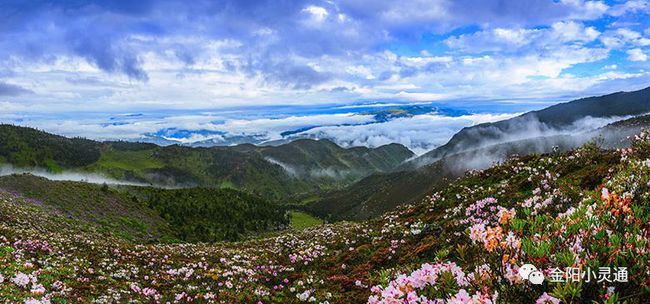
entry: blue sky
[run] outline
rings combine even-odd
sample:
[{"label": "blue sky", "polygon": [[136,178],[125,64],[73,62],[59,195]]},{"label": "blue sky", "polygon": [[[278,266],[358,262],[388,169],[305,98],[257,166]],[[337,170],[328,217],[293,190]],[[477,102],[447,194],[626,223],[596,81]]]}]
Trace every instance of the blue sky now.
[{"label": "blue sky", "polygon": [[[475,110],[474,114],[497,115],[520,112],[528,106],[533,108],[577,97],[644,88],[650,84],[650,7],[647,1],[584,1],[580,0],[480,1],[459,0],[403,1],[180,1],[176,0],[110,1],[35,1],[5,0],[0,2],[0,121],[40,127],[58,133],[99,138],[135,138],[158,128],[185,128],[190,126],[169,121],[209,112],[212,118],[203,125],[192,125],[196,129],[210,129],[218,121],[242,119],[280,105],[310,110],[295,117],[319,115],[323,105],[345,105],[363,103],[413,103],[436,102],[463,108],[477,102],[499,105],[499,111]],[[119,126],[106,124],[111,116],[129,113],[145,113]],[[247,108],[247,112],[227,112],[234,108]],[[309,126],[328,120],[320,116]],[[356,115],[348,115],[352,124],[358,123]],[[137,124],[151,124],[147,129]],[[267,126],[259,122],[260,131]],[[161,115],[170,111],[177,114]]]}]

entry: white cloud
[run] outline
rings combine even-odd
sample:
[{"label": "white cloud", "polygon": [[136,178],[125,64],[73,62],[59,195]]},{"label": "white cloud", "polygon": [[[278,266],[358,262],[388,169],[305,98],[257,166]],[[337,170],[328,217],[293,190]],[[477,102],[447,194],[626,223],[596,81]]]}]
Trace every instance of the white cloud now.
[{"label": "white cloud", "polygon": [[626,45],[641,46],[646,46],[650,45],[650,39],[645,37],[640,33],[630,29],[626,28],[621,28],[614,30],[605,32],[600,39],[603,44],[607,47],[612,48],[620,48]]},{"label": "white cloud", "polygon": [[595,40],[601,33],[593,27],[586,27],[582,23],[573,21],[562,21],[553,23],[547,28],[532,29],[522,28],[499,28],[489,29],[470,34],[466,34],[448,38],[443,42],[451,48],[474,53],[478,53],[486,51],[514,52],[523,49],[530,51],[539,51],[550,46],[554,46],[572,44],[584,44]]},{"label": "white cloud", "polygon": [[560,0],[561,3],[574,8],[574,10],[570,16],[571,19],[576,19],[587,20],[599,18],[601,16],[609,9],[609,6],[602,1],[594,1],[572,0]]},{"label": "white cloud", "polygon": [[633,61],[644,61],[648,60],[648,55],[645,54],[642,49],[636,48],[637,49],[632,49],[627,51],[626,53],[628,54],[628,60]]},{"label": "white cloud", "polygon": [[429,64],[438,63],[450,63],[453,61],[453,57],[449,56],[432,56],[424,54],[420,57],[401,57],[400,59],[403,64],[410,66],[419,67],[423,67]]},{"label": "white cloud", "polygon": [[450,95],[444,94],[435,93],[417,92],[411,92],[401,91],[393,96],[396,98],[408,100],[423,101],[428,101],[443,100],[449,98]]},{"label": "white cloud", "polygon": [[[463,1],[378,2],[374,5],[361,6],[366,15],[350,9],[355,3],[323,2],[317,5],[298,4],[292,16],[297,20],[277,20],[301,36],[285,36],[288,29],[272,23],[250,24],[246,32],[224,37],[204,32],[202,27],[189,33],[181,31],[166,35],[129,34],[120,45],[128,49],[138,50],[139,65],[148,75],[149,82],[139,82],[119,73],[106,72],[82,57],[69,54],[56,54],[46,60],[31,61],[24,57],[0,58],[0,68],[11,67],[11,83],[35,92],[29,96],[3,97],[0,101],[0,113],[50,113],[126,111],[148,111],[182,109],[219,109],[232,106],[265,105],[344,104],[360,100],[378,99],[429,100],[476,98],[494,99],[545,98],[591,94],[589,89],[611,79],[595,69],[590,76],[567,75],[569,67],[605,59],[613,48],[641,49],[650,43],[647,37],[650,33],[630,25],[630,29],[605,26],[604,34],[582,21],[602,16],[608,5],[594,1],[572,0],[530,4],[538,5],[535,16],[516,12],[529,4],[487,2],[469,5]],[[434,46],[423,40],[407,56],[399,46],[413,46],[401,36],[417,26],[414,36],[457,27],[457,23],[477,25],[480,31],[448,38],[445,42],[452,50],[437,50],[440,41],[434,41]],[[304,86],[292,86],[290,81],[276,82],[259,70],[273,71],[288,65],[314,69]],[[371,41],[358,47],[336,48],[346,41],[331,43],[325,40],[333,34],[346,32],[355,41]],[[627,66],[618,64],[618,71],[633,83],[638,83],[641,76],[626,72]],[[625,4],[625,12],[642,12],[642,2]],[[641,59],[644,54],[634,50],[630,58]],[[505,12],[506,16],[495,21],[492,14]],[[385,43],[398,46],[395,51],[388,50]],[[624,8],[615,6],[607,13],[615,15],[615,10]],[[608,47],[598,47],[597,38]],[[323,80],[309,82],[310,76],[314,78]],[[184,57],[183,48],[190,50]]]},{"label": "white cloud", "polygon": [[327,17],[329,13],[328,12],[325,8],[313,5],[311,5],[303,9],[303,13],[304,12],[308,13],[311,17],[311,21],[315,22],[316,23],[322,23]]},{"label": "white cloud", "polygon": [[609,9],[608,14],[614,16],[621,16],[627,14],[627,13],[646,12],[650,11],[650,4],[645,0],[630,0],[614,6]]},{"label": "white cloud", "polygon": [[[374,121],[371,115],[335,114],[323,114],[299,116],[289,116],[281,118],[234,119],[222,116],[217,113],[201,113],[203,114],[166,116],[144,116],[131,119],[124,117],[110,120],[106,117],[79,119],[44,119],[39,117],[31,119],[26,117],[18,124],[39,128],[57,134],[69,136],[80,136],[100,140],[123,139],[135,140],[141,138],[144,133],[154,133],[162,129],[173,128],[184,130],[205,130],[226,133],[230,136],[259,136],[267,140],[275,140],[283,138],[280,133],[316,125],[362,124]],[[201,135],[194,134],[191,138],[174,139],[184,143],[189,143],[203,140],[224,138],[218,134]],[[119,124],[109,124],[117,121]],[[4,117],[0,116],[0,121]]]},{"label": "white cloud", "polygon": [[371,70],[366,67],[361,65],[356,65],[358,66],[350,66],[346,68],[346,72],[352,75],[358,76],[369,80],[374,78],[376,77],[372,74]]},{"label": "white cloud", "polygon": [[328,138],[345,147],[359,146],[376,147],[391,143],[399,143],[407,147],[417,154],[421,154],[447,142],[453,135],[464,127],[486,122],[507,119],[519,114],[478,114],[455,117],[443,116],[435,114],[417,115],[412,117],[395,119],[385,123],[364,125],[332,127],[319,127],[302,133],[321,138]]}]

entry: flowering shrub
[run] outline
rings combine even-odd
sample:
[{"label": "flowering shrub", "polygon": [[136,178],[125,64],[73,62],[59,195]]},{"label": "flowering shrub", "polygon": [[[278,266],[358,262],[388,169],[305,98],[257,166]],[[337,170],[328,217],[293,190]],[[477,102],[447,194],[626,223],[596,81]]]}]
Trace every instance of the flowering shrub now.
[{"label": "flowering shrub", "polygon": [[[461,268],[451,261],[447,263],[424,264],[418,269],[414,271],[409,275],[399,275],[396,279],[389,282],[386,287],[379,286],[374,286],[371,290],[373,294],[368,300],[369,304],[390,303],[495,303],[499,293],[489,294],[487,288],[470,295],[465,288],[472,283],[480,282],[486,272],[485,269],[477,269],[476,273],[466,275]],[[441,298],[448,294],[454,294],[450,298],[446,299]],[[431,299],[426,296],[432,297]]]}]

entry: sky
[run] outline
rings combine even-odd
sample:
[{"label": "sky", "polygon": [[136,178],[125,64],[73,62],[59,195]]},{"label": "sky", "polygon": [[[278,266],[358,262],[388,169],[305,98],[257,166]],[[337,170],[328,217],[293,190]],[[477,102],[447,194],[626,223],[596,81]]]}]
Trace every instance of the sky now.
[{"label": "sky", "polygon": [[[519,0],[341,1],[303,1],[281,0],[258,1],[150,0],[133,1],[69,0],[1,0],[0,5],[0,122],[32,126],[59,134],[104,139],[140,140],[145,137],[187,143],[206,140],[232,145],[234,136],[258,143],[282,139],[282,132],[310,129],[302,135],[330,138],[340,144],[373,146],[397,141],[419,151],[440,145],[463,126],[510,117],[521,112],[580,97],[644,88],[650,85],[650,4],[646,1]],[[388,121],[378,121],[367,109],[427,104],[432,111]],[[466,111],[452,115],[439,109],[443,107]]]}]

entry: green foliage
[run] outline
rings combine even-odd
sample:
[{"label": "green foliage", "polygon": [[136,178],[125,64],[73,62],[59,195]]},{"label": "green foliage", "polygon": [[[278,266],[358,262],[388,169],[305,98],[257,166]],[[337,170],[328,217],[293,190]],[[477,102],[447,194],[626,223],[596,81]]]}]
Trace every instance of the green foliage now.
[{"label": "green foliage", "polygon": [[[192,187],[227,188],[243,190],[273,201],[285,204],[295,202],[297,197],[316,192],[341,188],[375,172],[389,171],[414,154],[402,145],[392,144],[373,149],[363,148],[344,149],[327,140],[300,140],[283,145],[268,147],[245,146],[227,147],[195,148],[176,145],[162,147],[152,144],[117,141],[113,142],[100,142],[75,138],[71,139],[42,132],[34,129],[8,125],[0,125],[0,162],[6,162],[18,167],[40,167],[56,173],[69,169],[98,173],[118,179],[172,187]],[[269,159],[285,164],[286,168]],[[286,170],[290,167],[296,170]]]},{"label": "green foliage", "polygon": [[30,128],[17,127],[12,125],[0,124],[0,156],[7,162],[18,166],[29,167],[42,167],[57,172],[64,168],[68,168],[84,166],[99,160],[100,152],[98,143],[90,140],[79,138],[67,138],[60,136],[54,135]]},{"label": "green foliage", "polygon": [[194,188],[186,189],[163,189],[148,187],[144,188],[131,188],[127,191],[152,209],[157,211],[172,227],[176,236],[182,240],[194,242],[211,242],[227,240],[231,241],[238,240],[249,234],[267,231],[281,228],[288,224],[283,208],[255,196],[237,190],[227,189]]},{"label": "green foliage", "polygon": [[289,214],[291,225],[294,229],[299,230],[314,226],[319,225],[323,223],[323,221],[319,219],[314,217],[307,213],[298,211],[290,211]]},{"label": "green foliage", "polygon": [[228,240],[237,240],[250,234],[283,228],[288,224],[284,209],[255,196],[231,189],[192,188],[188,189],[162,189],[147,187],[120,186],[116,189],[105,184],[101,185],[66,181],[53,181],[25,174],[0,177],[0,188],[21,194],[34,204],[44,206],[56,213],[65,214],[72,218],[97,225],[101,231],[113,234],[130,241],[147,242],[165,242],[182,240],[210,242]]},{"label": "green foliage", "polygon": [[78,182],[64,181],[51,181],[47,179],[26,174],[0,177],[0,189],[16,192],[29,199],[33,204],[45,206],[53,212],[63,214],[87,222],[93,223],[100,226],[102,230],[124,236],[129,239],[144,241],[157,241],[163,238],[168,239],[173,236],[169,226],[157,213],[131,198],[111,188],[107,185],[101,185]]}]

